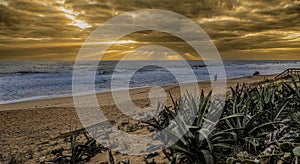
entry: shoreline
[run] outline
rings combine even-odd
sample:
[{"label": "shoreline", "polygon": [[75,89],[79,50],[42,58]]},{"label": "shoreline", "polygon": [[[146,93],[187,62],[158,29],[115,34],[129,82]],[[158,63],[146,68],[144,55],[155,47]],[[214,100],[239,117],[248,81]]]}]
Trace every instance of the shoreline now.
[{"label": "shoreline", "polygon": [[[55,106],[74,107],[73,100],[73,95],[71,94],[65,94],[63,95],[44,96],[38,97],[26,98],[18,100],[11,102],[0,104],[0,111],[12,110],[21,109],[25,109],[30,107],[43,108],[41,107]],[[244,82],[241,80],[250,78],[252,79],[256,79],[261,81],[263,77],[263,79],[268,79],[273,78],[278,74],[267,74],[269,75],[249,76],[245,76],[227,79],[226,80],[227,89],[230,83],[232,83],[232,81],[237,81]],[[179,83],[175,83],[173,84],[160,85],[167,91],[169,91],[173,89],[179,88]],[[121,92],[127,90],[125,89],[117,89],[119,90],[109,91],[97,91],[95,92],[97,96],[102,95],[111,94],[111,92]],[[144,90],[142,91],[149,90],[152,86],[145,86],[141,87],[130,88],[128,92],[137,92],[140,90]],[[205,84],[205,85],[210,84],[210,80],[206,80],[204,81],[197,81],[198,85]],[[86,96],[91,95],[94,93],[81,93],[76,96]],[[60,102],[60,105],[56,103],[52,103],[60,100],[67,100],[63,103]],[[185,83],[181,83],[184,85],[188,85],[194,83],[192,82],[189,82]],[[199,88],[200,92],[203,89],[200,85]],[[252,83],[256,81],[254,81],[247,81],[245,82]],[[19,106],[24,106],[22,107]]]},{"label": "shoreline", "polygon": [[[66,143],[66,138],[62,138],[60,134],[69,132],[71,127],[74,129],[83,128],[82,123],[73,102],[73,97],[66,97],[64,98],[57,98],[36,100],[0,105],[0,118],[1,122],[0,127],[0,148],[1,146],[0,154],[8,161],[11,155],[22,155],[25,164],[34,163],[38,163],[54,159],[56,156],[51,155],[51,151],[62,148],[68,150],[70,147],[69,143]],[[114,121],[116,126],[122,129],[126,129],[128,124],[132,125],[136,128],[134,133],[140,135],[149,133],[148,129],[148,125],[141,123],[137,120],[133,119],[122,113],[114,103],[111,92],[102,92],[97,94],[98,101],[101,99],[100,107],[107,120]],[[129,90],[131,100],[132,100],[135,105],[146,110],[150,108],[148,95],[150,89],[143,87]],[[250,84],[263,81],[267,79],[273,79],[276,74],[271,75],[247,76],[239,78],[227,79],[227,91],[229,91],[230,86],[233,87],[237,84],[245,83]],[[173,98],[176,99],[180,94],[180,87],[174,84],[170,85],[162,86],[166,92],[170,92]],[[99,153],[88,163],[99,163],[108,161],[108,153]],[[198,82],[199,88],[206,94],[211,90],[211,86],[210,81]],[[125,157],[131,161],[143,161],[145,155],[138,155],[136,156],[127,156]],[[125,155],[114,153],[115,159],[124,159]],[[78,137],[79,142],[85,141],[85,137],[82,135]],[[168,106],[170,104],[170,98],[168,95],[165,105]],[[158,159],[162,161],[166,160],[163,156],[159,156]],[[89,97],[87,95],[85,101],[89,101]],[[135,117],[140,113],[137,110]]]}]

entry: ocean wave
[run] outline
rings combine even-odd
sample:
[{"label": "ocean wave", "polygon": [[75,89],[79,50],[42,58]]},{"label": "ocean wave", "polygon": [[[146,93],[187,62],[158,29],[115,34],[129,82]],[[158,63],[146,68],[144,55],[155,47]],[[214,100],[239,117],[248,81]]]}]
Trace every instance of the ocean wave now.
[{"label": "ocean wave", "polygon": [[[0,86],[1,90],[0,95],[0,103],[7,103],[17,101],[42,98],[52,96],[50,97],[55,97],[72,93],[72,79],[73,63],[67,62],[26,62],[0,61]],[[97,70],[95,85],[96,91],[110,91],[112,74],[116,74],[120,82],[113,89],[123,89],[126,82],[121,79],[131,79],[130,84],[131,88],[147,86],[162,85],[173,83],[177,83],[177,80],[171,72],[175,72],[181,76],[182,76],[186,83],[194,79],[185,74],[188,68],[184,67],[182,63],[175,61],[167,62],[163,61],[167,69],[161,67],[155,66],[156,61],[144,62],[150,65],[137,70],[137,72],[133,72],[136,66],[135,63],[140,61],[129,61],[122,67],[115,69],[117,62],[113,61],[101,61]],[[227,77],[217,77],[220,78],[232,78],[244,76],[251,76],[255,71],[259,71],[262,74],[269,74],[278,73],[288,68],[295,67],[299,67],[299,61],[225,61],[224,64]],[[192,68],[198,81],[209,80],[210,76],[204,63],[200,61],[188,61]],[[86,76],[91,75],[93,66],[94,63],[87,63],[80,68],[83,73],[79,80],[83,87],[83,92],[85,92],[84,88]],[[220,66],[212,66],[216,69],[220,69]]]}]

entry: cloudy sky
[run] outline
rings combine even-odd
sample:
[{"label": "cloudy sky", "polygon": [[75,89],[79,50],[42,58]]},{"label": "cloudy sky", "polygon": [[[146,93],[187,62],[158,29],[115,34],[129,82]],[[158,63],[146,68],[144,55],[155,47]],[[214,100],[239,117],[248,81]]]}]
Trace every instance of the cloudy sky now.
[{"label": "cloudy sky", "polygon": [[[140,9],[161,9],[175,12],[187,17],[198,23],[208,34],[219,51],[223,59],[233,60],[238,59],[250,60],[255,59],[263,60],[268,59],[275,60],[279,59],[288,60],[300,60],[300,0],[0,0],[0,60],[74,60],[83,42],[90,34],[97,27],[109,19],[124,13]],[[126,35],[109,48],[104,58],[109,60],[122,58],[123,55],[145,45],[156,45],[165,46],[177,52],[186,58],[191,59],[199,59],[192,48],[180,39],[169,34],[156,31],[143,31]],[[176,56],[170,56],[169,59],[176,59]],[[109,38],[106,44],[110,43]],[[143,59],[142,55],[139,59]]]}]

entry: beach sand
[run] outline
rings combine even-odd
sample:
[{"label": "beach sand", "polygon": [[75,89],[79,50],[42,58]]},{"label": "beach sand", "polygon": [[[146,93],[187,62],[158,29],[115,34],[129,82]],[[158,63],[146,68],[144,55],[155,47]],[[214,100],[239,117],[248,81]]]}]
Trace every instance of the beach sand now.
[{"label": "beach sand", "polygon": [[[2,157],[6,162],[13,154],[19,159],[26,163],[38,163],[50,160],[54,158],[54,156],[50,154],[52,150],[61,148],[70,149],[70,143],[65,141],[65,139],[60,137],[60,133],[65,133],[70,131],[70,127],[75,128],[83,128],[75,110],[72,97],[64,97],[62,98],[57,98],[36,100],[0,105],[0,164]],[[122,122],[128,122],[128,117],[118,110],[114,103],[111,92],[104,92],[100,93],[97,93],[97,97],[101,102],[101,108],[106,117],[110,120],[114,120],[119,127],[122,128]],[[150,102],[148,98],[149,88],[144,88],[130,89],[130,97],[137,106],[141,107],[145,107],[149,106]],[[232,79],[227,80],[227,87],[234,86],[239,83],[247,83],[249,84],[263,81],[267,79],[273,79],[275,75],[261,75],[259,76],[251,76]],[[130,159],[131,163],[143,163],[144,155],[139,155],[131,156],[114,153],[114,156],[117,161]],[[139,134],[148,133],[146,124],[142,124],[134,120],[129,120],[130,124],[136,125],[135,133]],[[163,87],[166,92],[170,92],[174,97],[178,98],[180,94],[180,89],[178,85],[168,85]],[[93,163],[108,162],[108,153],[103,153],[95,156],[89,163]],[[199,82],[199,88],[204,90],[206,94],[212,89],[209,81],[204,82]],[[166,162],[161,152],[160,155],[155,158],[156,162]],[[80,135],[78,139],[80,141],[84,141],[84,136]]]}]

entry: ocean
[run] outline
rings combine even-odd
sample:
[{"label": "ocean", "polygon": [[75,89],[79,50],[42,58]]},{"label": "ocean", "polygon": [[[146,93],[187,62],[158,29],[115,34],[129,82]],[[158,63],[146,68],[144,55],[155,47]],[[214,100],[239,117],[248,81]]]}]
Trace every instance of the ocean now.
[{"label": "ocean", "polygon": [[[4,104],[21,101],[45,98],[70,96],[72,93],[72,77],[74,62],[57,62],[35,61],[0,61],[0,104]],[[184,82],[190,82],[194,81],[192,77],[186,74],[188,67],[183,66],[179,61],[143,61],[146,66],[137,70],[133,75],[131,74],[132,70],[136,69],[136,63],[141,61],[127,61],[125,65],[117,69],[115,69],[117,61],[102,61],[98,63],[88,62],[81,68],[88,72],[91,65],[95,64],[99,65],[95,74],[95,91],[107,91],[112,90],[125,89],[123,83],[127,83],[121,79],[130,79],[129,86],[131,88],[179,83],[177,79],[171,72],[175,72],[179,75],[184,78]],[[223,79],[235,78],[245,76],[251,76],[255,71],[259,71],[263,75],[279,73],[288,68],[299,67],[300,65],[300,61],[290,61],[286,60],[282,61],[223,61],[226,74],[226,77],[217,77]],[[211,78],[203,61],[188,61],[190,67],[194,73],[197,81],[203,81],[208,80]],[[112,74],[116,74],[120,85],[116,84],[114,88],[111,87]],[[163,64],[167,69],[157,66],[157,62],[163,62]],[[216,69],[221,69],[222,67],[218,65],[211,65]],[[85,77],[83,75],[80,81],[84,84],[85,82]],[[82,93],[89,92],[82,89]]]}]

